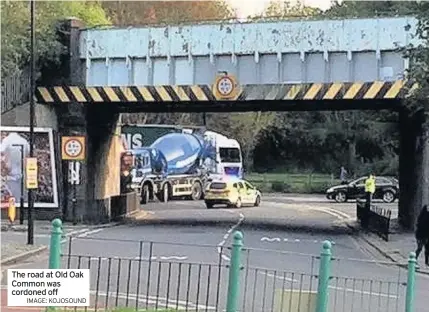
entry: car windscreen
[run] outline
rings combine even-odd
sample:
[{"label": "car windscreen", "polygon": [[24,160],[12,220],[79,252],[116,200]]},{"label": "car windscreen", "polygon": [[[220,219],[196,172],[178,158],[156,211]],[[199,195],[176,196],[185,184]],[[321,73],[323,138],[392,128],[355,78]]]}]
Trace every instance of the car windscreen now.
[{"label": "car windscreen", "polygon": [[226,183],[218,182],[214,182],[210,184],[210,189],[214,189],[219,190],[225,189],[227,186],[227,184]]}]

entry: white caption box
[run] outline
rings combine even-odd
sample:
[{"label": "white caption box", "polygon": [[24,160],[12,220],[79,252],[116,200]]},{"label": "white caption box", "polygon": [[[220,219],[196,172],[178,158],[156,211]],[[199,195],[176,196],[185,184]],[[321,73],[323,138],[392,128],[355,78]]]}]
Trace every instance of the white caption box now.
[{"label": "white caption box", "polygon": [[46,269],[8,269],[8,277],[7,298],[8,306],[44,306],[54,306],[89,306],[90,302],[90,269],[62,269],[58,270]]}]

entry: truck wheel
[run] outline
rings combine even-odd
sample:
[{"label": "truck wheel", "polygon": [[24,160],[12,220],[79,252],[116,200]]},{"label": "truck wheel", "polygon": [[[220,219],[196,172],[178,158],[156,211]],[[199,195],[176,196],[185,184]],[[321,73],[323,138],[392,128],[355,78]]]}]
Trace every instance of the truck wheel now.
[{"label": "truck wheel", "polygon": [[169,188],[169,184],[167,183],[166,182],[163,186],[160,196],[160,200],[165,203],[168,202],[169,198],[170,191]]},{"label": "truck wheel", "polygon": [[150,194],[148,185],[147,184],[143,186],[143,189],[141,195],[141,204],[147,204],[149,202]]},{"label": "truck wheel", "polygon": [[199,182],[195,182],[192,187],[192,194],[191,196],[192,200],[200,200],[202,197],[202,187],[200,183]]}]

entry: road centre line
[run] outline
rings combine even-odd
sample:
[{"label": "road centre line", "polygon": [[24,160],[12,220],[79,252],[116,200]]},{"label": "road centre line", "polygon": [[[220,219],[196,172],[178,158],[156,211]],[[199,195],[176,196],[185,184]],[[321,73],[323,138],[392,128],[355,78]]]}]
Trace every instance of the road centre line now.
[{"label": "road centre line", "polygon": [[[239,219],[236,224],[233,225],[226,233],[223,237],[223,240],[218,244],[217,249],[218,254],[221,255],[222,259],[226,261],[230,261],[230,258],[226,255],[223,252],[224,246],[226,242],[226,241],[234,230],[243,222],[245,218],[244,214],[240,213],[239,214]],[[235,213],[233,212],[229,211],[232,213]]]}]

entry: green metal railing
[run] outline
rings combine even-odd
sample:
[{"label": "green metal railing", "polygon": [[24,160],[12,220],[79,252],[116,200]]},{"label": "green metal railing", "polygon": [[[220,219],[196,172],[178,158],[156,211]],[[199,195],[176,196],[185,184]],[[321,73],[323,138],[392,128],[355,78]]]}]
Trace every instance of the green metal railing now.
[{"label": "green metal railing", "polygon": [[[250,256],[252,249],[245,248],[241,231],[234,232],[232,246],[227,248],[230,252],[226,265],[223,261],[225,254],[220,251],[218,263],[196,263],[180,261],[167,261],[153,258],[154,242],[116,240],[119,245],[136,244],[129,250],[138,250],[138,257],[118,258],[107,254],[115,240],[97,238],[69,238],[68,254],[61,253],[62,222],[57,219],[52,222],[52,229],[49,260],[49,269],[68,268],[91,268],[91,311],[117,307],[131,307],[137,311],[218,311],[235,312],[239,311],[312,312],[396,311],[415,312],[415,299],[416,259],[414,253],[410,253],[406,280],[386,281],[373,280],[373,272],[362,272],[362,276],[343,277],[343,272],[347,274],[350,267],[350,261],[367,261],[356,259],[343,259],[335,258],[332,253],[332,242],[324,241],[320,256],[311,256],[295,253],[288,254],[294,257],[306,257],[310,260],[311,272],[299,273],[299,269],[289,272],[250,266]],[[105,247],[103,256],[94,256],[72,251],[72,244],[76,244],[76,248],[84,246],[91,251],[92,245]],[[191,245],[196,247],[213,249],[213,245]],[[299,260],[294,264],[308,267],[305,261]],[[272,250],[259,250],[264,253],[277,252]],[[402,293],[400,287],[404,287],[404,297]],[[340,265],[346,263],[345,269]],[[399,304],[402,296],[404,300]]]}]

